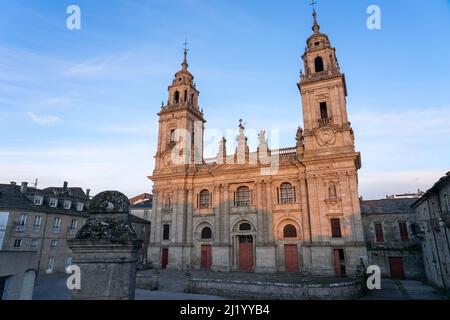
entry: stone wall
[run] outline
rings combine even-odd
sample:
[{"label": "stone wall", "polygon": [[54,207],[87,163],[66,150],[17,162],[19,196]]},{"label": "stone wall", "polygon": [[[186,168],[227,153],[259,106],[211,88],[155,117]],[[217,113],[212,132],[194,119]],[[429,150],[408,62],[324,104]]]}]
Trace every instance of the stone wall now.
[{"label": "stone wall", "polygon": [[252,299],[275,300],[320,300],[353,299],[362,296],[362,286],[361,282],[354,280],[343,281],[331,283],[329,282],[324,284],[318,283],[293,284],[246,281],[228,280],[206,279],[192,278],[188,280],[186,292],[192,293],[216,295],[236,299]]},{"label": "stone wall", "polygon": [[[6,289],[4,293],[3,299],[10,300],[31,300],[33,296],[34,287],[37,270],[37,265],[38,261],[37,252],[27,251],[29,252],[21,251],[23,252],[13,251],[0,251],[0,277],[6,278]],[[0,301],[2,298],[0,295]]]}]

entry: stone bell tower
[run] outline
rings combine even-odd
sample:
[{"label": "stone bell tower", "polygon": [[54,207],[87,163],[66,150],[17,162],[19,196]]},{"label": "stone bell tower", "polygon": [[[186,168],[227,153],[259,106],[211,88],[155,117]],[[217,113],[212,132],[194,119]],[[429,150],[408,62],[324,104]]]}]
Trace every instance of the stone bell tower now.
[{"label": "stone bell tower", "polygon": [[184,59],[182,63],[182,69],[176,73],[171,85],[168,88],[168,100],[166,105],[162,104],[159,114],[159,129],[155,171],[162,169],[166,169],[180,165],[188,165],[196,163],[202,163],[203,147],[203,134],[205,119],[204,121],[203,112],[199,108],[198,102],[199,92],[194,81],[194,76],[188,71],[187,54],[188,49],[184,49]]},{"label": "stone bell tower", "polygon": [[[305,246],[305,264],[317,274],[355,274],[361,258],[366,262],[367,256],[360,211],[357,170],[361,167],[360,154],[355,151],[354,134],[348,119],[346,101],[347,92],[345,76],[340,69],[335,50],[331,45],[328,35],[320,32],[316,11],[313,10],[313,33],[307,40],[307,46],[302,56],[304,67],[298,86],[301,94],[304,125],[304,131],[298,130],[297,149],[304,152],[301,160],[304,165],[310,210],[308,218],[310,222],[310,236]],[[303,144],[299,141],[303,138]]]},{"label": "stone bell tower", "polygon": [[347,92],[345,75],[341,73],[335,50],[331,45],[328,36],[320,32],[320,27],[317,21],[315,9],[313,13],[314,20],[313,33],[307,40],[307,46],[303,55],[304,67],[298,86],[301,92],[304,123],[304,129],[305,157],[341,152],[354,152],[354,135],[347,115],[346,100]]}]

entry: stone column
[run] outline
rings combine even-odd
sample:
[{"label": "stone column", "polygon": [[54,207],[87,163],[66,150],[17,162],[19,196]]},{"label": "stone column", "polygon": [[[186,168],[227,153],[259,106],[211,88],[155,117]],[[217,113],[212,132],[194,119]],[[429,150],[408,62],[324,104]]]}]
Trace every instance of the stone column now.
[{"label": "stone column", "polygon": [[214,208],[214,241],[215,245],[219,245],[221,242],[221,237],[222,239],[221,232],[221,201],[220,197],[221,193],[221,186],[217,184],[214,188],[213,204]]},{"label": "stone column", "polygon": [[192,188],[188,190],[187,213],[186,230],[186,244],[191,245],[193,241],[192,236],[192,232],[193,232],[192,228],[193,218],[194,196],[194,191]]},{"label": "stone column", "polygon": [[93,198],[90,207],[90,215],[85,224],[79,231],[75,238],[67,241],[69,247],[73,253],[73,265],[80,268],[81,289],[72,291],[72,300],[129,300],[135,298],[137,255],[142,244],[131,225],[129,217],[129,199],[118,191],[105,191]]},{"label": "stone column", "polygon": [[223,223],[223,240],[224,244],[228,245],[232,244],[230,242],[230,215],[229,217],[230,210],[230,206],[231,200],[229,196],[229,185],[225,185],[224,188],[224,202]]},{"label": "stone column", "polygon": [[262,204],[262,198],[263,196],[262,191],[262,187],[261,182],[258,181],[256,184],[256,201],[257,223],[257,245],[260,246],[265,242],[264,235],[265,234],[264,221],[265,215],[267,214],[264,210]]},{"label": "stone column", "polygon": [[274,244],[273,227],[273,215],[272,210],[273,212],[272,203],[272,183],[269,179],[266,182],[266,194],[267,208],[266,219],[265,223],[267,230],[267,236],[266,243],[270,244]]}]

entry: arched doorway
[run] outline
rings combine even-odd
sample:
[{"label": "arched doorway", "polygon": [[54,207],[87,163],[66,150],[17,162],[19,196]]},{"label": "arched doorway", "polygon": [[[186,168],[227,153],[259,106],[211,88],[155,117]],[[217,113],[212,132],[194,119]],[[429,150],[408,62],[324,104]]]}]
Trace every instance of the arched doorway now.
[{"label": "arched doorway", "polygon": [[233,267],[235,270],[246,271],[253,271],[255,266],[255,239],[256,231],[253,225],[248,221],[241,221],[236,223],[233,229],[233,249],[234,253],[233,256],[234,258]]},{"label": "arched doorway", "polygon": [[[200,265],[201,269],[203,269],[207,270],[211,269],[212,261],[212,248],[211,244],[202,244],[201,247],[201,260]],[[210,241],[212,238],[212,231],[210,227],[207,226],[202,229],[201,234],[201,240],[204,241]]]},{"label": "arched doorway", "polygon": [[[298,248],[297,244],[291,244],[285,243],[284,247],[285,261],[285,272],[299,272]],[[287,224],[283,230],[283,239],[297,239],[297,230],[295,226],[291,224]]]},{"label": "arched doorway", "polygon": [[279,249],[278,260],[280,264],[280,271],[296,273],[301,271],[301,267],[303,264],[301,260],[301,252],[302,248],[301,235],[301,230],[299,224],[299,222],[292,218],[282,219],[282,220],[278,222],[276,230],[277,230],[277,240]]}]

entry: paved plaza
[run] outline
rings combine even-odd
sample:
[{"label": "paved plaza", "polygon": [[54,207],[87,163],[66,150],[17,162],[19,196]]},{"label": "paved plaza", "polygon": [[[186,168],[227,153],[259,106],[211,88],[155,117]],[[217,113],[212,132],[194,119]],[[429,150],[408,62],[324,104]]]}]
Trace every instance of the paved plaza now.
[{"label": "paved plaza", "polygon": [[[429,285],[421,281],[413,280],[404,280],[382,279],[381,285],[382,289],[369,292],[362,300],[439,300],[448,299],[443,293]],[[184,293],[184,288],[186,279],[184,272],[172,271],[165,270],[160,272],[160,285],[159,290],[153,291],[136,289],[136,300],[225,300],[221,297],[208,295],[190,294]],[[38,276],[34,294],[34,300],[70,300],[70,293],[66,286],[66,282],[68,275],[64,274]],[[293,283],[305,282],[305,278],[300,275],[285,274],[269,275],[265,275],[249,273],[228,273],[198,272],[196,271],[191,273],[193,277],[204,277],[212,279],[225,278],[232,280],[247,280],[251,277],[256,281],[290,281]],[[323,281],[328,281],[331,279],[323,279]]]}]

